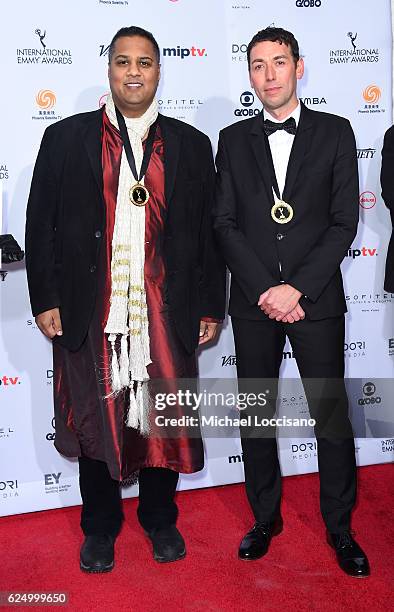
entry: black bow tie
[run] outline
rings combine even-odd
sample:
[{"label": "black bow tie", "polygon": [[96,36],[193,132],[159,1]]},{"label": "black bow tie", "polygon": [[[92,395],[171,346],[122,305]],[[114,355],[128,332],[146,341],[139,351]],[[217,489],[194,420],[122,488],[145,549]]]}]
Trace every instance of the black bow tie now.
[{"label": "black bow tie", "polygon": [[273,122],[268,119],[264,120],[264,130],[266,135],[269,136],[274,133],[278,130],[284,130],[290,134],[295,135],[297,129],[296,122],[293,116],[288,119],[282,123]]}]

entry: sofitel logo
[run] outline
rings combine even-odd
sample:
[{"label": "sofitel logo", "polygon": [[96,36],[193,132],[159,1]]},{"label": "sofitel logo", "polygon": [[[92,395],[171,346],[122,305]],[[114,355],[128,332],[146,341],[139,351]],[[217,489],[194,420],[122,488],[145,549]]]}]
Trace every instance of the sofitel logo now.
[{"label": "sofitel logo", "polygon": [[72,64],[72,55],[70,49],[49,48],[46,41],[46,37],[47,33],[45,29],[43,32],[40,28],[36,28],[34,32],[38,39],[38,47],[34,48],[17,48],[17,64]]}]

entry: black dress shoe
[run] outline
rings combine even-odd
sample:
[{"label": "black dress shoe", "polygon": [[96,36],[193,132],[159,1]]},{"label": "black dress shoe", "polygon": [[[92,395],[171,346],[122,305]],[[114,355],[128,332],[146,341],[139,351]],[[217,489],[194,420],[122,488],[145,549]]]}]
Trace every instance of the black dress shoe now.
[{"label": "black dress shoe", "polygon": [[114,537],[110,535],[87,535],[80,551],[80,566],[81,570],[91,573],[99,573],[108,572],[112,570],[114,566]]},{"label": "black dress shoe", "polygon": [[155,560],[162,563],[175,561],[184,558],[186,554],[185,543],[182,536],[174,524],[165,528],[155,528],[146,533],[153,545],[153,555]]},{"label": "black dress shoe", "polygon": [[255,560],[260,558],[268,552],[269,545],[272,537],[281,533],[283,529],[283,520],[280,518],[273,522],[256,522],[252,529],[245,535],[240,545],[238,555],[241,560]]},{"label": "black dress shoe", "polygon": [[354,577],[366,577],[370,575],[370,569],[368,559],[366,555],[354,539],[349,531],[346,531],[340,534],[327,534],[327,540],[330,546],[335,550],[338,563],[341,569],[347,574]]}]

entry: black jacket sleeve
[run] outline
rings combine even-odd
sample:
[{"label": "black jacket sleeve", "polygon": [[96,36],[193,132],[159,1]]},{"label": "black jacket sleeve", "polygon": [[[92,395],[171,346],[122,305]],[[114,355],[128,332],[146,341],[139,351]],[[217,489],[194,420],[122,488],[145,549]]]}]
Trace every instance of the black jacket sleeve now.
[{"label": "black jacket sleeve", "polygon": [[332,176],[330,223],[328,229],[324,232],[293,275],[287,282],[306,295],[312,302],[316,302],[323,291],[340,266],[356,235],[359,215],[359,193],[357,155],[354,135],[350,123],[346,120],[343,125],[339,140]]},{"label": "black jacket sleeve", "polygon": [[25,243],[27,276],[32,310],[34,317],[47,310],[60,306],[60,298],[56,287],[55,276],[55,251],[54,246],[55,240],[57,207],[58,203],[55,173],[52,164],[52,160],[55,153],[51,127],[44,134],[34,169],[27,209]]},{"label": "black jacket sleeve", "polygon": [[235,189],[233,183],[223,133],[221,132],[219,136],[218,150],[216,160],[217,173],[216,188],[216,201],[214,211],[214,229],[228,268],[237,280],[250,304],[253,305],[257,303],[260,295],[269,288],[278,284],[260,259],[251,247],[246,237],[237,225],[237,205]]}]

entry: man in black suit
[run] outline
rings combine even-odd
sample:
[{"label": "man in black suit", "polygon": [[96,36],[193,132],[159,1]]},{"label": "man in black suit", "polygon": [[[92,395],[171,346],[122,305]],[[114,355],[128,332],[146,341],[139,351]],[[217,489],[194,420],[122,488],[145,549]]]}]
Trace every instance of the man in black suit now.
[{"label": "man in black suit", "polygon": [[[356,469],[354,444],[344,383],[344,314],[346,310],[340,265],[356,234],[358,219],[358,173],[354,136],[349,122],[341,117],[309,110],[299,102],[296,92],[297,80],[302,78],[304,69],[297,42],[292,33],[271,27],[257,33],[249,43],[247,54],[251,84],[265,109],[259,116],[239,122],[221,131],[217,157],[217,199],[214,212],[216,233],[225,259],[232,276],[229,312],[232,317],[239,383],[245,392],[258,379],[272,379],[271,397],[264,414],[271,416],[275,411],[275,396],[285,340],[288,335],[301,374],[311,414],[316,421],[321,492],[321,510],[327,529],[328,542],[335,550],[340,567],[351,576],[365,576],[369,574],[368,559],[352,537],[350,530],[350,517],[356,496]],[[242,540],[239,551],[240,559],[258,559],[267,552],[272,537],[283,529],[280,513],[281,481],[275,434],[260,437],[257,432],[243,428],[241,432],[247,495],[256,520],[254,527]]]},{"label": "man in black suit", "polygon": [[225,268],[214,246],[211,218],[215,175],[211,146],[208,137],[185,123],[159,115],[156,94],[160,76],[160,50],[152,34],[136,26],[119,29],[109,48],[109,80],[111,92],[103,109],[70,117],[46,129],[35,167],[27,211],[26,240],[28,282],[33,313],[42,332],[53,340],[56,447],[65,456],[78,456],[82,505],[81,526],[85,536],[80,555],[80,569],[89,572],[108,572],[114,567],[114,542],[123,521],[118,482],[138,476],[140,488],[138,518],[153,545],[154,558],[159,562],[174,561],[185,556],[185,543],[175,525],[178,513],[174,498],[179,472],[193,473],[203,468],[202,438],[179,429],[169,438],[152,435],[152,412],[148,412],[149,379],[193,378],[196,374],[194,349],[215,337],[218,324],[224,315]]},{"label": "man in black suit", "polygon": [[[394,142],[394,125],[387,130],[384,139],[384,143],[382,151],[382,157],[381,178],[382,196],[385,203],[390,212],[392,224],[394,226]],[[387,253],[385,273],[384,286],[385,291],[394,293],[394,239],[392,234],[389,244]]]}]

